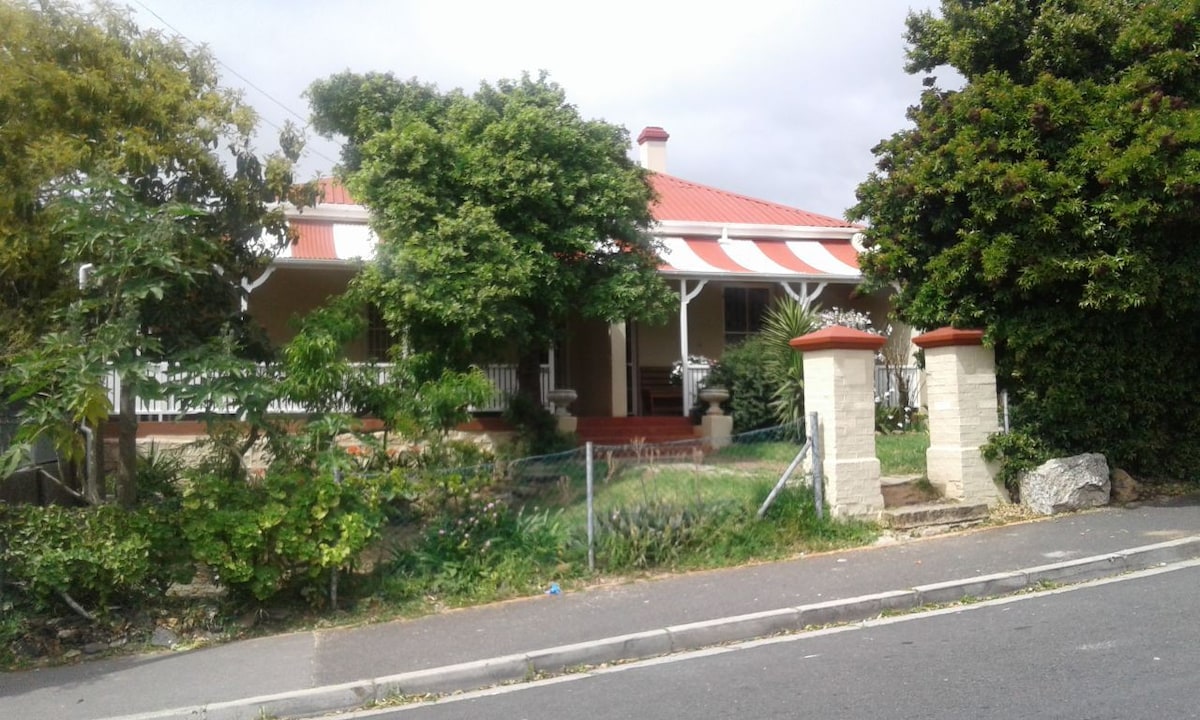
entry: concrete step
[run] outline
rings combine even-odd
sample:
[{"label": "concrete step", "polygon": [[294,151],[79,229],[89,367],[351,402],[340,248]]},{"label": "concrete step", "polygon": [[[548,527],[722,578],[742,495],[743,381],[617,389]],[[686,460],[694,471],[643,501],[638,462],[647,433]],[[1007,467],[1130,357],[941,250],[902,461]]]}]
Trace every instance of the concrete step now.
[{"label": "concrete step", "polygon": [[901,530],[928,526],[971,523],[982,522],[988,518],[989,513],[987,504],[965,504],[953,502],[935,502],[909,505],[885,509],[880,520],[885,526]]}]

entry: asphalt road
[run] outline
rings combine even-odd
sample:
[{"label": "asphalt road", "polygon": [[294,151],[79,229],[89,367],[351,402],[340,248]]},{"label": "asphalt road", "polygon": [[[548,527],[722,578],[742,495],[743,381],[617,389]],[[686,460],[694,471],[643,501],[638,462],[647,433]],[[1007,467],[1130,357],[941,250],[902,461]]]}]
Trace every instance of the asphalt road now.
[{"label": "asphalt road", "polygon": [[879,621],[865,626],[694,653],[502,689],[455,700],[370,713],[373,719],[418,720],[441,718],[519,718],[528,720],[770,718],[973,720],[1047,717],[1065,720],[1200,718],[1200,623],[1196,622],[1200,585],[1200,566],[1193,565],[1151,575],[1139,574],[1100,584]]}]

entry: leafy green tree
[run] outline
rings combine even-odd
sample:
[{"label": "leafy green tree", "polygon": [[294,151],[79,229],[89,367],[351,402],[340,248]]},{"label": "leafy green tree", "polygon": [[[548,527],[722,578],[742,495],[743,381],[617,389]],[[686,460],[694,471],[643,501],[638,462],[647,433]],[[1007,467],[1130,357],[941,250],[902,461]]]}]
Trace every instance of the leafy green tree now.
[{"label": "leafy green tree", "polygon": [[[0,68],[0,103],[5,120],[0,139],[0,181],[6,189],[0,199],[0,297],[9,310],[0,321],[0,354],[18,349],[41,333],[46,316],[74,299],[75,272],[62,273],[62,245],[45,210],[54,189],[83,183],[90,175],[109,175],[128,183],[145,204],[184,203],[205,211],[197,229],[216,243],[208,260],[221,266],[229,277],[183,284],[146,311],[160,320],[167,346],[211,335],[237,308],[229,282],[261,269],[263,233],[285,238],[283,213],[263,205],[292,186],[290,162],[302,147],[296,134],[289,131],[284,152],[260,161],[249,144],[256,117],[235,93],[221,87],[214,60],[206,50],[191,48],[183,40],[140,29],[126,11],[100,2],[87,10],[63,0],[34,3],[21,0],[0,4],[0,44],[7,58]],[[176,312],[184,302],[192,312]]]},{"label": "leafy green tree", "polygon": [[[0,394],[29,400],[64,377],[68,368],[136,356],[144,362],[172,358],[222,333],[234,333],[238,353],[260,352],[241,315],[234,281],[258,273],[271,256],[264,236],[284,243],[287,233],[282,211],[267,204],[284,195],[303,204],[312,191],[293,192],[291,166],[302,146],[295,131],[286,130],[281,152],[260,161],[249,144],[256,116],[235,93],[220,87],[214,60],[207,51],[138,27],[127,11],[100,2],[84,9],[65,0],[17,1],[0,4],[0,117],[4,117],[0,139],[0,237],[0,333]],[[62,447],[69,446],[63,423],[75,420],[102,421],[110,410],[97,402],[98,382],[95,373],[76,378],[80,395],[58,397],[64,407],[56,433]],[[133,395],[122,397],[120,499],[133,502]],[[80,290],[77,268],[90,264],[94,283]],[[188,217],[186,224],[174,223],[170,216],[181,208]],[[120,368],[132,385],[138,384],[133,368]]]},{"label": "leafy green tree", "polygon": [[376,259],[356,281],[357,291],[377,304],[389,325],[401,330],[409,352],[430,354],[440,365],[456,369],[516,351],[522,395],[537,397],[540,356],[554,343],[562,341],[572,317],[616,321],[632,318],[662,319],[669,308],[668,287],[658,278],[655,244],[647,234],[652,193],[644,172],[629,160],[627,131],[602,121],[583,119],[561,89],[543,76],[483,85],[473,94],[441,91],[413,80],[402,82],[387,74],[341,74],[314,83],[308,91],[318,132],[345,137],[342,169],[351,192],[372,212],[372,224],[380,239]]},{"label": "leafy green tree", "polygon": [[875,147],[878,168],[860,187],[852,216],[870,221],[863,269],[876,283],[898,283],[900,317],[917,327],[982,326],[997,352],[999,373],[1012,392],[1016,427],[1053,451],[1103,450],[1117,464],[1148,474],[1180,473],[1200,462],[1200,376],[1193,371],[1200,340],[1200,244],[1189,241],[1200,229],[1200,5],[1185,0],[942,0],[940,16],[919,12],[908,17],[908,71],[925,74],[948,65],[966,79],[959,90],[941,89],[933,76],[909,116],[913,124]]},{"label": "leafy green tree", "polygon": [[[213,250],[203,234],[192,231],[202,216],[198,211],[173,203],[151,208],[136,199],[134,189],[112,178],[91,178],[85,186],[65,188],[47,209],[60,220],[50,227],[61,240],[63,263],[69,267],[83,266],[77,300],[45,317],[49,331],[15,356],[3,379],[12,388],[10,398],[20,404],[22,424],[16,448],[42,434],[50,438],[66,460],[79,459],[84,448],[75,427],[81,424],[97,429],[110,410],[105,380],[111,374],[119,378],[128,407],[121,407],[121,427],[132,437],[136,432],[133,397],[153,397],[158,389],[145,373],[145,358],[160,355],[163,347],[153,328],[147,326],[141,311],[150,300],[162,300],[167,289],[211,272],[203,261]],[[134,447],[131,442],[119,456],[118,500],[128,507],[136,500]],[[104,497],[99,475],[92,475],[85,484],[84,498],[95,504]]]}]

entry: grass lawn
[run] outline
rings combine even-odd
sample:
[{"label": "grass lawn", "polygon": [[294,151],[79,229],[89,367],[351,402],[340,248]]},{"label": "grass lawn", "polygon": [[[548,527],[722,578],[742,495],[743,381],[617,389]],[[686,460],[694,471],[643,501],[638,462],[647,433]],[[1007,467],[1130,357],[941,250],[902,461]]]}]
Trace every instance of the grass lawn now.
[{"label": "grass lawn", "polygon": [[928,431],[876,435],[876,452],[881,464],[882,475],[924,475],[926,471],[926,451],[930,444]]}]

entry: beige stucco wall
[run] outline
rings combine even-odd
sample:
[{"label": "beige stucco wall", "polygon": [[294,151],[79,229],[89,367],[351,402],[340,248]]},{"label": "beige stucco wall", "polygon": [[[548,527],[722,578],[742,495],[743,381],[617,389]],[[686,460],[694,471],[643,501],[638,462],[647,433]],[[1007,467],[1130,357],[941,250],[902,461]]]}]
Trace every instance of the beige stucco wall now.
[{"label": "beige stucco wall", "polygon": [[[723,349],[724,323],[722,285],[710,281],[688,306],[689,344],[689,354],[710,357],[718,357]],[[668,366],[680,358],[680,342],[678,304],[667,324],[654,326],[641,323],[636,326],[638,349],[641,366]]]},{"label": "beige stucco wall", "polygon": [[[252,293],[249,300],[249,312],[264,328],[272,344],[278,346],[290,340],[296,334],[293,320],[320,307],[332,297],[345,291],[355,271],[345,268],[333,268],[317,270],[280,267],[264,283]],[[347,355],[353,360],[365,359],[366,345],[364,336],[347,348]]]}]

